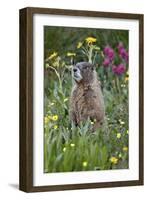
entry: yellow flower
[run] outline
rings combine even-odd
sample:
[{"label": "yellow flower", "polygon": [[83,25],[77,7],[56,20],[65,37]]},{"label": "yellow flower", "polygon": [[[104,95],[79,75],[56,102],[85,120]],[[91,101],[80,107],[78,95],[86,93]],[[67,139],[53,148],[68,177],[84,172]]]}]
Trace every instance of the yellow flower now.
[{"label": "yellow flower", "polygon": [[68,98],[66,98],[65,97],[64,102],[68,101]]},{"label": "yellow flower", "polygon": [[96,42],[98,40],[96,38],[92,37],[88,37],[85,39],[88,44],[91,44]]},{"label": "yellow flower", "polygon": [[71,147],[75,147],[75,144],[73,143],[70,144]]},{"label": "yellow flower", "polygon": [[121,138],[121,133],[117,133],[117,137],[118,139]]},{"label": "yellow flower", "polygon": [[129,134],[129,131],[127,129],[126,133]]},{"label": "yellow flower", "polygon": [[117,164],[118,162],[118,158],[117,158],[113,156],[113,157],[110,158],[110,162],[113,164]]},{"label": "yellow flower", "polygon": [[77,47],[78,50],[83,44],[82,42],[78,42]]},{"label": "yellow flower", "polygon": [[93,123],[95,122],[91,121],[91,125],[95,124]]},{"label": "yellow flower", "polygon": [[66,151],[66,147],[64,147],[63,150],[64,153]]},{"label": "yellow flower", "polygon": [[125,77],[125,81],[126,83],[129,79],[129,77]]},{"label": "yellow flower", "polygon": [[48,117],[44,117],[44,122],[46,125],[49,121],[49,118]]},{"label": "yellow flower", "polygon": [[47,116],[50,121],[52,118],[51,116]]},{"label": "yellow flower", "polygon": [[123,151],[126,152],[128,151],[128,147],[124,146],[126,147],[123,147]]},{"label": "yellow flower", "polygon": [[58,115],[54,115],[52,118],[53,121],[57,121],[58,119]]},{"label": "yellow flower", "polygon": [[68,52],[67,55],[68,57],[72,57],[76,56],[76,53],[74,53]]},{"label": "yellow flower", "polygon": [[87,167],[88,163],[85,161],[82,163],[83,167]]},{"label": "yellow flower", "polygon": [[57,125],[54,125],[54,126],[55,131],[58,127]]},{"label": "yellow flower", "polygon": [[57,56],[58,55],[57,52],[53,52],[49,57],[48,59],[50,60]]}]

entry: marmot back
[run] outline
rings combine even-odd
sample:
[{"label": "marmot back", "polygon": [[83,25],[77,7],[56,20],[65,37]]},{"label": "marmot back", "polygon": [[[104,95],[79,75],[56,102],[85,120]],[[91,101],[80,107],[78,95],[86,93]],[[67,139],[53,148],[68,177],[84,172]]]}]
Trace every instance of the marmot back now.
[{"label": "marmot back", "polygon": [[94,129],[98,128],[102,122],[103,122],[105,113],[103,96],[101,90],[97,77],[97,74],[95,70],[93,65],[87,62],[80,62],[74,66],[72,71],[72,75],[75,81],[75,83],[72,90],[70,101],[70,116],[71,120],[75,125],[79,125],[80,123],[85,121],[89,118],[91,119],[90,120],[94,121]]}]

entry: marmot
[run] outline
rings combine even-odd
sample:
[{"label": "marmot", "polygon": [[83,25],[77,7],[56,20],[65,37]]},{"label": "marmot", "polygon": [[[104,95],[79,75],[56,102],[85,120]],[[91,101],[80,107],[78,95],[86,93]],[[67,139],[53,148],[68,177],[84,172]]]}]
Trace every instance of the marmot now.
[{"label": "marmot", "polygon": [[81,123],[79,122],[84,122],[88,119],[89,119],[94,122],[94,130],[95,130],[100,127],[101,123],[103,122],[105,113],[103,96],[101,90],[100,84],[97,77],[97,73],[96,72],[93,64],[86,62],[78,62],[72,69],[72,76],[74,80],[75,83],[72,90],[70,100],[70,118],[73,123],[77,126]]}]

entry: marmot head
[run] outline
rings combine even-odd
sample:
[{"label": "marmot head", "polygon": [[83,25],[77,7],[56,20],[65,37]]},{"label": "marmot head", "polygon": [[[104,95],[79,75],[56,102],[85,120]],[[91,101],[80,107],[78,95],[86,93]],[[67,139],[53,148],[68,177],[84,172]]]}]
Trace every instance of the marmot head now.
[{"label": "marmot head", "polygon": [[94,69],[94,65],[90,63],[86,62],[81,62],[77,63],[77,64],[73,66],[72,72],[72,76],[77,83],[87,83],[91,82],[94,78],[95,71]]}]

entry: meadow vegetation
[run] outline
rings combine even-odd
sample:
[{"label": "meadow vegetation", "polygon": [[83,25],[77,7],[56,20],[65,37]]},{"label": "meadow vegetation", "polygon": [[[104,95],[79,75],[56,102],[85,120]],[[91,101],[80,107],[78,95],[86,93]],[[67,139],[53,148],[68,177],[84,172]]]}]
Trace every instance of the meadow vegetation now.
[{"label": "meadow vegetation", "polygon": [[[58,27],[45,27],[44,32],[45,37],[44,50],[45,54],[44,63],[44,142],[44,172],[61,172],[95,170],[122,169],[128,168],[128,137],[129,133],[128,124],[128,87],[129,79],[128,62],[129,58],[128,51],[128,32],[121,30],[102,30],[82,29]],[[87,122],[77,127],[72,126],[69,116],[69,99],[73,82],[71,76],[71,69],[73,64],[80,61],[87,61],[93,63],[98,75],[104,97],[106,117],[103,126],[99,129],[92,133],[89,131],[94,122],[87,120]]]}]

